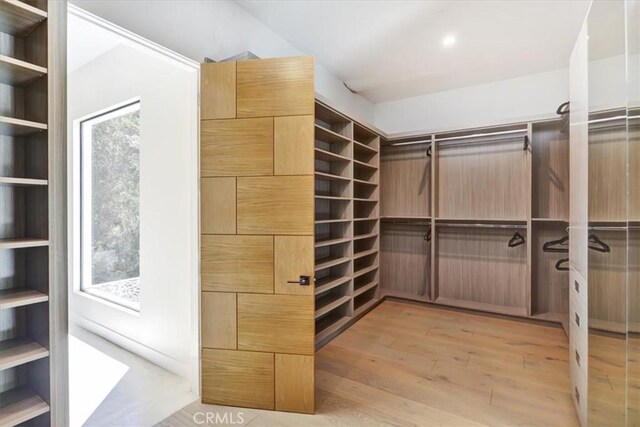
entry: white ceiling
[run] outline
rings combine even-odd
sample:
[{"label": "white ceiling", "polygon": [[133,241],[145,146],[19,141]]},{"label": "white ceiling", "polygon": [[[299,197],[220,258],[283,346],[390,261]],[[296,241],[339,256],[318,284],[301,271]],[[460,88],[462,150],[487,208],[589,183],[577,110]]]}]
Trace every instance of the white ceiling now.
[{"label": "white ceiling", "polygon": [[[317,61],[353,89],[375,103],[430,93],[567,67],[570,53],[588,8],[589,1],[538,0],[486,1],[337,1],[237,0],[241,6],[303,52],[315,55]],[[448,35],[455,35],[457,42],[452,46],[444,47],[441,40]]]}]

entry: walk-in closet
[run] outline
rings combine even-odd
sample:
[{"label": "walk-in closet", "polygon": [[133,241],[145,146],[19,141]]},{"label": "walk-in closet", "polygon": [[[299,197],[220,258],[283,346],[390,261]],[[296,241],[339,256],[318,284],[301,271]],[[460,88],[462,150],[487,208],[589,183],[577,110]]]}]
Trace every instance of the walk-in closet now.
[{"label": "walk-in closet", "polygon": [[[538,117],[429,131],[387,132],[341,109],[314,90],[314,71],[309,57],[220,61],[202,64],[201,176],[203,227],[201,236],[203,321],[217,323],[219,329],[203,331],[203,404],[222,404],[309,413],[340,395],[348,400],[363,392],[381,405],[378,409],[362,402],[373,418],[386,416],[380,392],[418,404],[431,402],[442,411],[444,424],[463,422],[548,425],[636,425],[633,339],[635,332],[637,260],[635,248],[637,163],[635,146],[637,107],[628,106],[628,85],[633,56],[628,21],[638,9],[630,2],[594,2],[568,60],[571,91]],[[441,393],[457,394],[476,411],[454,407]],[[340,389],[337,378],[343,378],[355,394]],[[526,414],[546,407],[534,423]],[[238,390],[238,383],[251,384],[251,389]],[[609,30],[614,23],[629,32]],[[411,415],[401,415],[402,422],[411,422]],[[362,408],[344,403],[356,412]]]}]

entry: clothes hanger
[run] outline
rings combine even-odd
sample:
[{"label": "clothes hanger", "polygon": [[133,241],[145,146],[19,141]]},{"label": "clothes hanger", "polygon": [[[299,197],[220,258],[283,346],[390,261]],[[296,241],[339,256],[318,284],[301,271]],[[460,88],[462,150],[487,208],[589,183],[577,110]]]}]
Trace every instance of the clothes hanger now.
[{"label": "clothes hanger", "polygon": [[516,231],[511,239],[510,239],[508,243],[508,247],[512,247],[510,248],[516,247],[525,243],[525,239],[520,233]]},{"label": "clothes hanger", "polygon": [[[605,243],[599,239],[597,235],[591,233],[588,237],[589,247],[588,245],[589,248],[598,252],[605,253],[610,253],[611,251],[610,246]],[[600,245],[598,246],[594,246],[591,244]]]},{"label": "clothes hanger", "polygon": [[569,258],[562,258],[557,261],[555,265],[555,268],[560,271],[569,271],[569,267],[567,265],[566,267],[561,264],[567,263],[569,262]]},{"label": "clothes hanger", "polygon": [[569,249],[565,247],[566,248],[560,248],[554,247],[552,246],[565,244],[569,239],[569,238],[568,234],[560,239],[555,240],[544,243],[543,247],[543,251],[545,252],[562,253],[568,253]]}]

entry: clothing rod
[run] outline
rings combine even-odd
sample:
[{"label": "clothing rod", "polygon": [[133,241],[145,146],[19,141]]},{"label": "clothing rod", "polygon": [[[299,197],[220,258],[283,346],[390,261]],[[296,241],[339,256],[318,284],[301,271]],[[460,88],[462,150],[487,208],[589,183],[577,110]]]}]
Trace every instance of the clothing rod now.
[{"label": "clothing rod", "polygon": [[587,230],[597,230],[608,231],[625,230],[628,228],[624,226],[591,226],[587,228],[589,229]]},{"label": "clothing rod", "polygon": [[463,223],[448,223],[436,222],[435,224],[439,226],[457,227],[470,228],[488,228],[511,229],[518,229],[527,228],[527,224],[493,224],[477,223],[473,224]]},{"label": "clothing rod", "polygon": [[449,141],[463,139],[479,138],[480,137],[496,136],[514,134],[527,132],[527,128],[522,129],[503,131],[483,133],[479,133],[454,137],[436,138],[435,141],[438,142]]},{"label": "clothing rod", "polygon": [[[593,124],[597,123],[613,121],[620,120],[628,118],[626,115],[619,115],[621,116],[617,116],[599,119],[590,120],[589,119],[588,124]],[[633,117],[628,117],[631,118]]]},{"label": "clothing rod", "polygon": [[392,143],[388,145],[395,146],[413,145],[430,143],[432,142],[430,139],[428,140],[414,141],[404,142]]},{"label": "clothing rod", "polygon": [[403,224],[420,225],[431,225],[431,222],[421,221],[401,220],[392,220],[382,219],[382,222],[385,223]]}]

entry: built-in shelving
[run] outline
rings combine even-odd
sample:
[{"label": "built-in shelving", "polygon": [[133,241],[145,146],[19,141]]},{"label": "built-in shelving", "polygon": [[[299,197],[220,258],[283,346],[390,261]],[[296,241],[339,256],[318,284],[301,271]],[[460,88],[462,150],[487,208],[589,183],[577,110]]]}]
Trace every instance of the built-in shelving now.
[{"label": "built-in shelving", "polygon": [[[316,103],[315,153],[316,203],[316,267],[316,345],[322,346],[378,301],[377,283],[378,253],[378,186],[379,136],[368,129],[320,103]],[[354,280],[352,274],[356,265],[359,270],[370,268],[373,275],[366,284],[366,290],[359,286],[357,295],[354,290]],[[358,312],[354,311],[358,297]]]},{"label": "built-in shelving", "polygon": [[49,412],[50,406],[41,397],[28,387],[20,387],[15,389],[11,389],[0,394],[0,425],[4,427],[10,427],[19,425]]},{"label": "built-in shelving", "polygon": [[2,32],[19,37],[26,37],[44,21],[47,19],[47,12],[18,0],[2,0],[0,3],[0,21],[2,24]]},{"label": "built-in shelving", "polygon": [[0,83],[20,87],[27,86],[47,74],[47,69],[43,67],[24,61],[4,55],[0,55]]},{"label": "built-in shelving", "polygon": [[23,186],[44,186],[48,185],[48,181],[44,179],[21,178],[7,177],[0,177],[0,185]]},{"label": "built-in shelving", "polygon": [[38,343],[27,338],[17,338],[0,342],[0,370],[5,370],[37,360],[49,356],[49,351]]},{"label": "built-in shelving", "polygon": [[[4,153],[12,153],[0,162],[0,204],[4,203],[0,236],[0,251],[2,255],[2,271],[11,273],[3,275],[0,293],[0,311],[3,339],[0,343],[0,382],[5,390],[0,396],[0,426],[33,425],[68,425],[64,402],[66,354],[65,345],[51,359],[48,346],[67,333],[65,323],[49,321],[58,312],[49,305],[64,306],[66,286],[62,265],[67,265],[63,247],[50,245],[50,241],[56,243],[67,219],[57,207],[66,204],[58,177],[67,172],[52,162],[63,157],[61,139],[65,139],[66,119],[62,96],[65,92],[64,73],[53,72],[56,65],[66,63],[62,39],[67,30],[58,27],[60,17],[66,16],[66,2],[38,0],[0,0],[0,38],[3,47],[0,56],[0,103],[3,107],[0,117],[0,137]],[[62,284],[65,292],[56,292]],[[54,421],[49,414],[58,414]]]},{"label": "built-in shelving", "polygon": [[19,249],[39,247],[46,246],[49,244],[49,241],[45,239],[27,238],[16,238],[12,239],[0,239],[0,249]]},{"label": "built-in shelving", "polygon": [[41,292],[35,290],[18,288],[14,289],[0,290],[0,309],[7,309],[30,305],[48,301],[48,296]]},{"label": "built-in shelving", "polygon": [[2,116],[0,116],[0,135],[5,136],[21,137],[26,136],[47,130],[47,125],[43,123],[20,119]]}]

